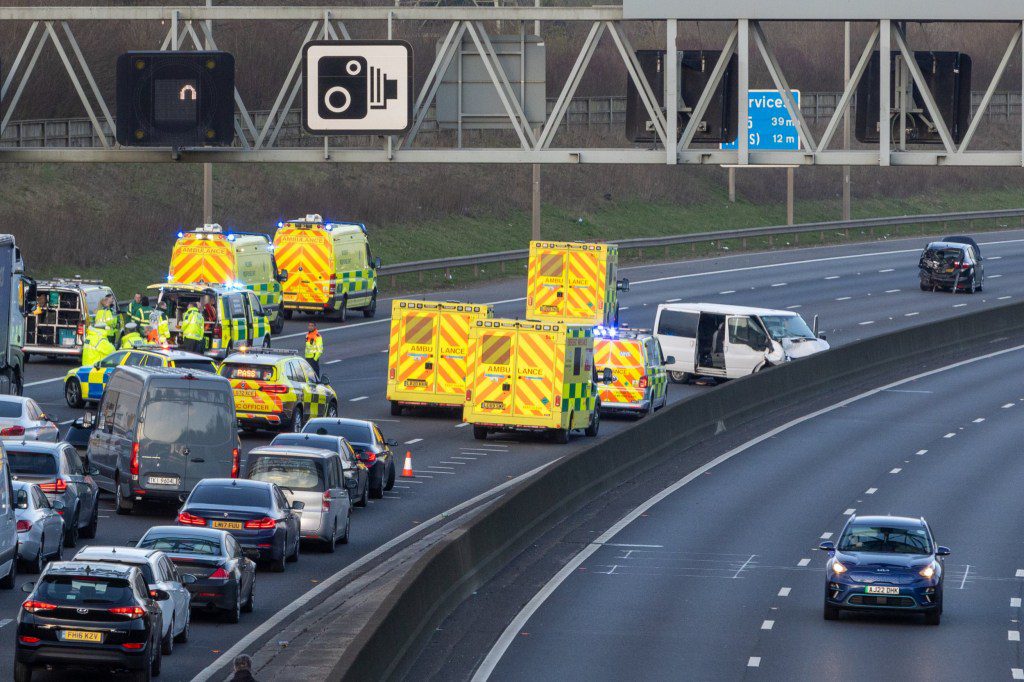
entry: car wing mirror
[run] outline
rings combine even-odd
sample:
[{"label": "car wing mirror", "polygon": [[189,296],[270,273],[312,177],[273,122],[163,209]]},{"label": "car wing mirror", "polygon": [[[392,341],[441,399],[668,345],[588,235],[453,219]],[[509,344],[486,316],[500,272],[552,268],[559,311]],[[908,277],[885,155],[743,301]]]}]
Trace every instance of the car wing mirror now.
[{"label": "car wing mirror", "polygon": [[197,581],[197,577],[193,574],[185,573],[180,575],[181,583],[184,585],[188,585],[193,584]]},{"label": "car wing mirror", "polygon": [[100,473],[98,468],[94,466],[91,466],[86,469],[87,474],[92,476],[96,476]]},{"label": "car wing mirror", "polygon": [[65,508],[65,504],[61,499],[57,499],[50,503],[51,508],[58,511],[63,511]]},{"label": "car wing mirror", "polygon": [[943,546],[939,546],[936,551],[936,556],[941,557],[945,557],[951,555],[951,550],[947,547]]},{"label": "car wing mirror", "polygon": [[292,502],[291,509],[299,511],[303,510],[305,507],[305,502],[297,500]]},{"label": "car wing mirror", "polygon": [[830,541],[822,541],[819,545],[819,550],[832,552],[836,550],[834,542]]},{"label": "car wing mirror", "polygon": [[344,486],[346,489],[353,490],[358,487],[358,479],[354,477],[344,479]]},{"label": "car wing mirror", "polygon": [[281,283],[286,282],[289,276],[289,273],[287,269],[282,269],[284,270],[279,270],[276,276],[276,280]]},{"label": "car wing mirror", "polygon": [[669,356],[663,359],[663,365],[672,365],[676,363],[676,358],[673,356]]},{"label": "car wing mirror", "polygon": [[21,588],[24,593],[31,594],[34,590],[35,582],[30,581],[23,583]]},{"label": "car wing mirror", "polygon": [[330,380],[329,376],[325,374],[321,374],[318,381],[321,385],[330,385]]},{"label": "car wing mirror", "polygon": [[376,269],[380,269],[382,265],[382,261],[380,257],[376,257],[374,260],[374,268]]},{"label": "car wing mirror", "polygon": [[398,446],[398,441],[395,439],[389,439],[384,442],[390,447],[394,447]]},{"label": "car wing mirror", "polygon": [[630,289],[630,283],[628,278],[624,278],[617,281],[616,284],[616,289],[619,291],[628,292]]}]

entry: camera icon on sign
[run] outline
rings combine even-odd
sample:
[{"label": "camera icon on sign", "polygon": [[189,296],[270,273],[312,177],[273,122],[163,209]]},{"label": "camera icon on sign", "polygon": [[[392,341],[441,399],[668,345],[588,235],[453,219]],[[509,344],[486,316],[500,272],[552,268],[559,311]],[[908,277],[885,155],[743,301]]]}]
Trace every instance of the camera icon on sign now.
[{"label": "camera icon on sign", "polygon": [[385,109],[389,102],[398,98],[398,80],[390,77],[381,69],[367,64],[366,58],[359,56],[330,56],[319,59],[318,98],[318,113],[322,119],[353,120],[364,119],[371,110]]}]

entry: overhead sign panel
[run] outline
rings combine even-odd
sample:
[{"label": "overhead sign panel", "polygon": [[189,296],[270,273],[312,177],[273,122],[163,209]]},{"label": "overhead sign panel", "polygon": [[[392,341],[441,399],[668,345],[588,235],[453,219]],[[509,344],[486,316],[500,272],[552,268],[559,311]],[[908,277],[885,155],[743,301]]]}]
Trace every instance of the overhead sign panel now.
[{"label": "overhead sign panel", "polygon": [[[799,150],[800,146],[799,130],[789,113],[784,101],[778,90],[749,90],[748,95],[748,150]],[[722,144],[721,149],[734,150],[738,148],[738,139],[731,142]],[[794,89],[792,92],[797,108],[800,102],[800,91]]]},{"label": "overhead sign panel", "polygon": [[398,134],[409,129],[412,119],[412,47],[404,41],[313,41],[303,47],[304,76],[303,125],[307,132],[314,134]]},{"label": "overhead sign panel", "polygon": [[749,0],[717,0],[710,2],[703,0],[623,0],[623,15],[625,19],[662,19],[727,20],[745,19],[756,20],[811,20],[815,21],[848,20],[967,21],[1024,21],[1024,4],[1019,0],[986,0],[980,3],[971,3],[957,0],[773,0],[760,2]]}]

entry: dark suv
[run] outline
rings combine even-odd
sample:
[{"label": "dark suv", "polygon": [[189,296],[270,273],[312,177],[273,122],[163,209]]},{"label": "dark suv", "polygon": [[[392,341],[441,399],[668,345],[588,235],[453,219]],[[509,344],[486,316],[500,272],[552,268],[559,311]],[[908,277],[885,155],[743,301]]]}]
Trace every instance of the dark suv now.
[{"label": "dark suv", "polygon": [[84,666],[112,670],[129,670],[137,682],[159,674],[161,662],[160,640],[162,629],[161,611],[157,601],[170,598],[163,590],[149,590],[139,567],[95,562],[54,562],[49,564],[36,583],[26,583],[22,589],[31,594],[22,605],[18,617],[14,678],[18,682],[29,682],[34,666]]},{"label": "dark suv", "polygon": [[921,256],[919,262],[920,288],[924,291],[932,291],[939,289],[972,293],[982,290],[984,282],[984,268],[982,259],[973,245],[968,243],[940,241],[928,244]]}]

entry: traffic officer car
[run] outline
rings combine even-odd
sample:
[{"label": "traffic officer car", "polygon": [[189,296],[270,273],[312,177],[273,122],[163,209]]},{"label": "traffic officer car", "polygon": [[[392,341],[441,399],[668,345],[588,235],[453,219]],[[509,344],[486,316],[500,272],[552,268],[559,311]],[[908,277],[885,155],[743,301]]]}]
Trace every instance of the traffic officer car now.
[{"label": "traffic officer car", "polygon": [[111,373],[117,366],[175,367],[211,373],[217,373],[217,367],[214,361],[207,357],[183,351],[164,345],[145,345],[129,350],[119,350],[112,353],[94,365],[83,366],[71,371],[66,375],[64,391],[67,404],[73,408],[81,408],[88,402],[98,403],[102,396]]},{"label": "traffic officer car", "polygon": [[601,383],[599,390],[601,413],[627,413],[642,418],[667,404],[668,378],[660,342],[647,330],[634,330],[597,327],[595,331],[594,350],[595,365],[599,376],[606,369],[611,370],[613,381]]},{"label": "traffic officer car", "polygon": [[299,432],[308,419],[320,417],[336,417],[338,413],[338,397],[327,376],[322,374],[318,377],[309,364],[294,351],[261,351],[242,352],[229,355],[220,367],[220,374],[231,382],[234,393],[237,417],[243,429],[250,430],[265,428]]}]

